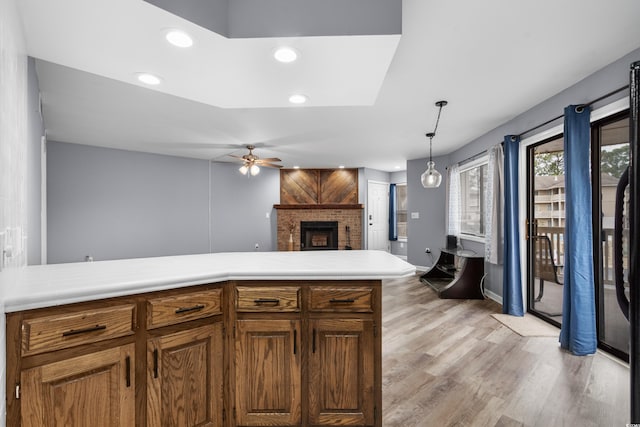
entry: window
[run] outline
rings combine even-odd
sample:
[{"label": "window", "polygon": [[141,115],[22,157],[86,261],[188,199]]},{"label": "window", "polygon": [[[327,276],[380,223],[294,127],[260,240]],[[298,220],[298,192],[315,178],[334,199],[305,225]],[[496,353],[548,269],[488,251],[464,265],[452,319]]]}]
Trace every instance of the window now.
[{"label": "window", "polygon": [[488,161],[487,157],[483,157],[466,165],[460,166],[459,171],[460,199],[460,205],[459,212],[460,218],[459,231],[462,236],[485,237],[485,185],[487,181]]},{"label": "window", "polygon": [[407,187],[406,182],[402,184],[396,184],[396,212],[397,236],[399,240],[407,240]]}]

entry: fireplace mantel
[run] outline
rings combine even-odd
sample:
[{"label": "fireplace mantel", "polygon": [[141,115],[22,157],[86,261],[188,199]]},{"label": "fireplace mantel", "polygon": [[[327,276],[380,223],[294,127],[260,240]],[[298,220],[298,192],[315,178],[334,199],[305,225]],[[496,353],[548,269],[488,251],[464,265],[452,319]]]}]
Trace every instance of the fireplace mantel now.
[{"label": "fireplace mantel", "polygon": [[363,209],[365,205],[361,204],[274,204],[274,209]]}]

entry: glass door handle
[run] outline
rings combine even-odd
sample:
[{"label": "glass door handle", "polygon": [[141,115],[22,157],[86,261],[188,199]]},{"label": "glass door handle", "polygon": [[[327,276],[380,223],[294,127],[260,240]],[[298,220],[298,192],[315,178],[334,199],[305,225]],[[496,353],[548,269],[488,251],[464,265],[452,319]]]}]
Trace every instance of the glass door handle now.
[{"label": "glass door handle", "polygon": [[617,300],[621,310],[628,321],[629,319],[629,301],[625,295],[624,284],[623,257],[623,247],[622,249],[623,232],[624,192],[629,182],[629,168],[627,167],[621,176],[617,186],[616,193],[614,220],[613,250],[614,272],[614,276]]}]

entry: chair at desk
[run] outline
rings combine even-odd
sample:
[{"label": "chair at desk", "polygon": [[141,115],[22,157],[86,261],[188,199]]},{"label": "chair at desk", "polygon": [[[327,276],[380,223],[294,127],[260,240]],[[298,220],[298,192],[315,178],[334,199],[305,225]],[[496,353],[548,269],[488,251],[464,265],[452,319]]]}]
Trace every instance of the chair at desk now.
[{"label": "chair at desk", "polygon": [[558,269],[560,266],[556,265],[553,255],[551,241],[548,236],[544,235],[532,236],[535,254],[534,265],[534,277],[539,277],[539,292],[534,301],[536,302],[540,302],[544,293],[544,282],[547,281],[563,285],[563,284],[558,278]]}]

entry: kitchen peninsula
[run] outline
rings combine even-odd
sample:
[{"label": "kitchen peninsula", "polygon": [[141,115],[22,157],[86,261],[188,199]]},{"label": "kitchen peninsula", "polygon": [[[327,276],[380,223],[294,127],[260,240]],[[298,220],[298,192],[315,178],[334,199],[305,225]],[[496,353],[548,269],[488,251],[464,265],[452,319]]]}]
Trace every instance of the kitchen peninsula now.
[{"label": "kitchen peninsula", "polygon": [[293,426],[326,425],[381,426],[381,280],[412,275],[415,267],[388,253],[376,251],[314,251],[308,252],[274,252],[224,253],[37,266],[3,272],[0,278],[4,289],[7,326],[7,426],[38,426],[54,418],[57,425],[201,425],[218,426],[289,425]]}]

